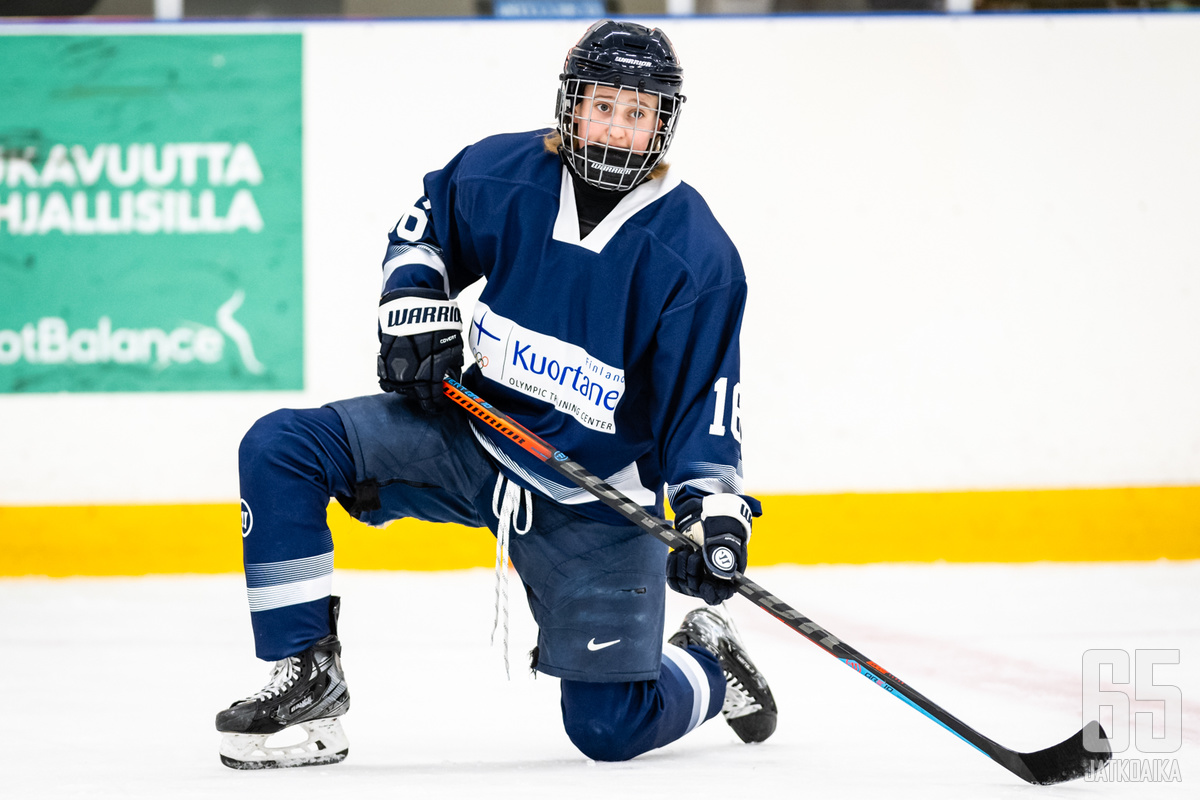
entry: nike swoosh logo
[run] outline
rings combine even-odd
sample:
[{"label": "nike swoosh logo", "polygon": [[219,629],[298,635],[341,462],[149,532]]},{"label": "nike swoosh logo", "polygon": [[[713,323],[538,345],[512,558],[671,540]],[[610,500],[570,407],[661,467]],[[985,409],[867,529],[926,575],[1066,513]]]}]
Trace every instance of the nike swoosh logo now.
[{"label": "nike swoosh logo", "polygon": [[589,651],[597,651],[616,644],[620,642],[620,639],[610,641],[602,643],[597,643],[593,637],[586,646]]}]

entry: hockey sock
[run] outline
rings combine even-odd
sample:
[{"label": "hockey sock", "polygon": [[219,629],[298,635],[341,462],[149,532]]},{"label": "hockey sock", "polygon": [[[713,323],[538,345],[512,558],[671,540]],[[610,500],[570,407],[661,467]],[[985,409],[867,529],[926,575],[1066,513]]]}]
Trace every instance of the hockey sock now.
[{"label": "hockey sock", "polygon": [[693,646],[683,649],[666,645],[658,679],[653,681],[602,683],[561,680],[563,721],[568,737],[589,758],[600,761],[623,761],[675,741],[718,713],[722,707],[726,683],[716,657],[705,649]]},{"label": "hockey sock", "polygon": [[293,655],[330,633],[329,606],[333,568],[333,542],[325,517],[330,496],[351,496],[354,467],[344,428],[336,411],[330,408],[301,410],[279,410],[260,419],[244,437],[238,454],[242,502],[244,567],[257,657],[271,661]]}]

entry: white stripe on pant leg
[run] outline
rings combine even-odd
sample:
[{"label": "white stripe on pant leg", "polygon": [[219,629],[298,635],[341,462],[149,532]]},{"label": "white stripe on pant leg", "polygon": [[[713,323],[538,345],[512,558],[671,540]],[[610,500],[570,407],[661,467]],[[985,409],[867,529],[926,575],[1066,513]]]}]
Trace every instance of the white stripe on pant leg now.
[{"label": "white stripe on pant leg", "polygon": [[334,567],[333,551],[327,553],[305,558],[277,562],[246,564],[245,569],[247,585],[261,586],[276,585],[332,574]]},{"label": "white stripe on pant leg", "polygon": [[704,720],[710,701],[710,687],[707,675],[696,659],[684,649],[669,644],[664,647],[663,655],[670,660],[681,670],[691,686],[693,691],[693,705],[691,717],[686,733],[691,731]]},{"label": "white stripe on pant leg", "polygon": [[270,610],[317,600],[330,595],[332,591],[332,573],[303,581],[264,587],[246,589],[251,612]]}]

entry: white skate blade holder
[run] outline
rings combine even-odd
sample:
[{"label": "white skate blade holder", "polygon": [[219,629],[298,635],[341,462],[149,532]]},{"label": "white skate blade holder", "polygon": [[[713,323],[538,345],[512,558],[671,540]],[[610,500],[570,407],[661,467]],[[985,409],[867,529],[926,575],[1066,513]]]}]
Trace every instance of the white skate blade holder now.
[{"label": "white skate blade holder", "polygon": [[[338,763],[347,757],[349,746],[339,718],[325,718],[301,723],[274,734],[257,734],[223,733],[219,751],[221,762],[231,768],[248,770],[297,767]],[[294,738],[303,733],[303,740],[293,744],[274,744],[269,741],[275,737],[284,742]]]}]

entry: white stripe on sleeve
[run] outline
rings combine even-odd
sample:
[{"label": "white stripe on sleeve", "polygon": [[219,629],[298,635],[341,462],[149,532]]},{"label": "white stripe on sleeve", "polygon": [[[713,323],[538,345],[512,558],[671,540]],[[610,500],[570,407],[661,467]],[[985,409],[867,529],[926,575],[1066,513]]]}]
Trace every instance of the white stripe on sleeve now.
[{"label": "white stripe on sleeve", "polygon": [[430,268],[439,273],[442,278],[444,290],[448,297],[450,293],[450,287],[447,269],[441,255],[427,246],[419,244],[415,245],[401,245],[400,251],[383,265],[383,285],[386,286],[389,278],[398,268],[415,265],[422,265]]}]

